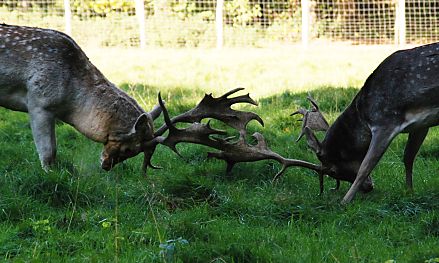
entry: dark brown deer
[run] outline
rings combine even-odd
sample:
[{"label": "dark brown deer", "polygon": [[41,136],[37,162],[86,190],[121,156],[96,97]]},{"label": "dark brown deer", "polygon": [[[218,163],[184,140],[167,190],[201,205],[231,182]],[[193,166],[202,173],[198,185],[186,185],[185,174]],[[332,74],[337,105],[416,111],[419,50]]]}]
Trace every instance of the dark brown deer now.
[{"label": "dark brown deer", "polygon": [[362,88],[351,103],[328,130],[323,141],[318,140],[311,129],[305,125],[303,131],[307,139],[307,143],[316,154],[321,163],[322,172],[336,179],[351,182],[352,186],[344,197],[341,203],[349,203],[359,190],[368,191],[373,190],[373,183],[370,174],[379,161],[393,139],[400,133],[409,133],[407,144],[404,153],[404,163],[406,171],[406,184],[409,189],[413,188],[412,179],[413,164],[418,151],[427,134],[429,127],[439,125],[439,43],[436,43],[394,53],[384,60],[368,78]]}]

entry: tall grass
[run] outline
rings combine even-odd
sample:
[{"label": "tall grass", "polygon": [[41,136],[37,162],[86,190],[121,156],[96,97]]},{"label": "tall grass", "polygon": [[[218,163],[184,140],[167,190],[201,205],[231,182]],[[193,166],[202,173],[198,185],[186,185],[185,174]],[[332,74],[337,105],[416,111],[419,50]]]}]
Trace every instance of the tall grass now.
[{"label": "tall grass", "polygon": [[[377,188],[371,193],[358,195],[353,204],[345,207],[338,204],[350,185],[344,183],[339,191],[329,191],[335,182],[327,180],[325,194],[318,196],[318,180],[312,172],[298,168],[290,168],[278,184],[271,184],[271,179],[280,168],[278,164],[268,161],[240,164],[235,167],[231,177],[225,177],[225,163],[206,159],[206,148],[192,145],[178,145],[184,160],[166,148],[159,146],[152,161],[164,169],[150,171],[148,177],[142,177],[140,171],[142,156],[132,158],[108,173],[99,169],[98,158],[101,146],[87,139],[69,126],[61,123],[57,124],[58,166],[46,174],[40,169],[26,114],[0,109],[0,243],[0,258],[6,261],[29,262],[329,262],[384,262],[388,260],[399,262],[435,262],[439,256],[439,193],[437,129],[433,129],[427,138],[415,164],[414,193],[406,193],[401,159],[406,139],[405,134],[398,137],[373,173]],[[333,54],[330,61],[325,52],[309,54],[310,60],[294,59],[301,53],[292,49],[294,53],[281,56],[277,50],[259,52],[254,50],[232,53],[231,57],[210,51],[146,51],[137,55],[132,51],[110,51],[100,54],[91,52],[90,56],[109,78],[133,95],[146,109],[155,104],[157,91],[161,90],[172,115],[192,107],[204,92],[212,91],[216,95],[242,84],[258,97],[259,107],[244,107],[258,113],[265,121],[265,128],[251,122],[249,130],[263,133],[270,147],[283,155],[315,162],[315,158],[304,142],[294,143],[301,124],[288,115],[298,107],[307,107],[305,89],[314,88],[313,94],[331,123],[348,104],[361,85],[361,79],[377,65],[366,69],[366,65],[375,64],[382,53],[373,50],[368,54],[347,53],[345,59]]]}]

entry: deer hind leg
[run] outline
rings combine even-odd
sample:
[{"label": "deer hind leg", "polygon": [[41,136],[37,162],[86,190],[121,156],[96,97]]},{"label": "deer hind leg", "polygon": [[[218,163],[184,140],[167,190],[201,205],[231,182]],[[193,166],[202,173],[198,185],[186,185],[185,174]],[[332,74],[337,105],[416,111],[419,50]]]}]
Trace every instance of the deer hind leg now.
[{"label": "deer hind leg", "polygon": [[428,128],[426,128],[409,133],[408,141],[407,142],[404,153],[404,159],[403,159],[405,167],[406,177],[406,186],[409,190],[413,190],[412,176],[413,174],[413,164],[416,156],[428,132]]},{"label": "deer hind leg", "polygon": [[48,171],[50,166],[54,163],[56,155],[56,147],[55,124],[55,119],[52,113],[40,108],[36,108],[29,110],[31,127],[34,140],[37,150],[41,164],[44,170]]},{"label": "deer hind leg", "polygon": [[388,129],[380,129],[372,133],[372,138],[366,155],[361,164],[356,178],[354,182],[347,193],[342,200],[342,204],[346,204],[350,202],[354,198],[355,194],[359,191],[362,185],[368,177],[371,172],[377,164],[381,158],[388,147],[393,138],[396,136],[397,132],[391,131],[386,130]]}]

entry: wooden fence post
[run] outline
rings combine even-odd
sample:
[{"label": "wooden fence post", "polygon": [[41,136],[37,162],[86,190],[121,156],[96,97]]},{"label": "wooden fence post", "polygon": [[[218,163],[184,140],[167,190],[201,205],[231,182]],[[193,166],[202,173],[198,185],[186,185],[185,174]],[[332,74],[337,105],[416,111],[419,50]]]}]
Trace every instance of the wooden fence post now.
[{"label": "wooden fence post", "polygon": [[224,0],[217,0],[216,3],[216,14],[215,18],[216,34],[216,46],[219,50],[220,49],[223,47],[224,40],[223,35],[224,30],[223,25],[223,16]]},{"label": "wooden fence post", "polygon": [[68,0],[64,0],[64,9],[65,27],[65,32],[66,34],[71,35],[72,31],[71,24],[71,14],[70,1]]},{"label": "wooden fence post", "polygon": [[395,44],[398,45],[402,46],[406,44],[406,28],[405,7],[405,0],[397,0],[396,6],[395,25]]},{"label": "wooden fence post", "polygon": [[309,4],[309,0],[301,0],[302,15],[301,20],[302,24],[301,31],[301,39],[302,45],[303,47],[307,47],[309,42],[309,19],[310,15]]},{"label": "wooden fence post", "polygon": [[144,1],[142,0],[136,0],[136,7],[135,5],[136,14],[138,22],[139,30],[139,34],[140,46],[141,48],[145,48],[146,46],[146,35],[145,16],[145,12]]}]

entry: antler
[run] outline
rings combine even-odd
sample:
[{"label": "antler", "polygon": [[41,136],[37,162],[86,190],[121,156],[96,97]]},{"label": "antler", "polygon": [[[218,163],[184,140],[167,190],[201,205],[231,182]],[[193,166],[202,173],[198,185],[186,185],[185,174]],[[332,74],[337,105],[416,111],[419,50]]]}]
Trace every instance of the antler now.
[{"label": "antler", "polygon": [[[249,94],[235,97],[233,98],[227,98],[231,95],[239,91],[243,90],[243,88],[237,88],[226,93],[219,98],[215,98],[210,94],[206,94],[200,103],[194,108],[186,112],[171,119],[171,123],[182,122],[190,123],[201,122],[202,119],[209,118],[217,119],[238,130],[241,136],[245,136],[246,132],[245,129],[248,123],[252,120],[257,120],[263,127],[264,125],[263,121],[256,113],[239,111],[231,109],[231,105],[238,103],[247,103],[255,105],[259,105],[254,100],[250,98]],[[156,131],[155,136],[160,136],[168,129],[169,125],[165,124]]]},{"label": "antler", "polygon": [[[291,114],[290,117],[296,114],[300,114],[304,117],[299,121],[303,121],[301,132],[296,142],[297,142],[306,134],[308,146],[311,147],[316,154],[319,154],[319,150],[315,143],[317,139],[314,134],[315,131],[326,131],[329,129],[329,125],[321,112],[317,103],[312,97],[310,93],[308,93],[307,100],[312,104],[312,108],[309,110],[302,108]],[[317,173],[319,173],[319,182],[320,194],[322,194],[324,189],[324,169],[320,166],[321,170]],[[337,180],[335,190],[339,188],[340,184],[340,180]]]},{"label": "antler", "polygon": [[305,127],[309,128],[313,131],[326,131],[329,129],[329,125],[320,111],[318,106],[316,102],[311,96],[312,95],[308,94],[307,98],[313,106],[310,110],[307,110],[303,108],[301,108],[295,112],[290,115],[291,116],[298,114],[301,114],[304,118],[300,119],[303,123],[302,125],[302,129],[296,142],[300,140],[303,136],[305,133]]},{"label": "antler", "polygon": [[147,168],[150,167],[153,169],[161,169],[161,167],[155,166],[151,163],[151,159],[154,153],[157,146],[164,139],[160,137],[157,137],[153,139],[144,143],[143,145],[144,159],[142,167],[142,172],[145,177],[147,174]]},{"label": "antler", "polygon": [[[262,124],[262,120],[257,114],[249,112],[241,112],[230,109],[230,105],[237,102],[247,102],[253,104],[257,104],[247,95],[234,98],[228,100],[227,96],[241,89],[236,89],[229,92],[217,99],[210,95],[206,95],[202,102],[196,108],[171,119],[159,93],[158,99],[163,111],[166,129],[169,129],[168,136],[159,138],[160,143],[167,146],[177,153],[176,145],[181,142],[186,142],[204,145],[219,150],[219,152],[209,152],[207,157],[220,159],[226,161],[227,165],[227,173],[230,173],[234,165],[241,162],[250,162],[269,159],[277,161],[282,164],[282,169],[274,178],[274,180],[278,179],[289,166],[298,166],[308,168],[320,173],[321,167],[308,162],[294,159],[287,159],[269,149],[263,136],[259,133],[254,133],[253,137],[257,140],[257,144],[253,146],[248,144],[245,140],[245,128],[249,121],[256,119]],[[186,128],[180,129],[174,126],[173,122],[185,120],[200,120],[201,116],[215,116],[215,118],[225,122],[232,120],[229,125],[236,128],[240,133],[239,140],[232,142],[232,137],[225,138],[213,137],[213,135],[226,135],[225,131],[215,129],[210,126],[210,121],[206,124],[195,122]],[[229,118],[228,112],[234,111],[237,117]],[[209,108],[202,103],[210,99]],[[214,103],[219,103],[222,107],[215,107]],[[226,114],[221,114],[221,109],[227,112]],[[222,106],[227,104],[227,108]],[[156,134],[160,134],[159,130]]]},{"label": "antler", "polygon": [[186,142],[205,145],[210,147],[217,148],[221,147],[217,141],[211,139],[210,136],[215,134],[218,135],[224,135],[227,133],[225,131],[217,130],[210,127],[210,121],[206,124],[196,122],[184,129],[180,129],[174,126],[167,110],[163,103],[159,92],[158,98],[160,104],[162,108],[166,126],[169,130],[169,134],[166,138],[161,136],[160,143],[167,146],[179,155],[180,155],[176,149],[176,145],[181,142]]},{"label": "antler", "polygon": [[[171,119],[159,92],[158,97],[159,104],[165,120],[165,124],[156,131],[152,140],[145,142],[143,146],[145,157],[143,167],[144,173],[148,167],[157,168],[151,164],[151,158],[158,144],[166,145],[179,155],[176,147],[177,143],[186,142],[204,145],[218,150],[218,152],[209,152],[208,157],[224,160],[227,164],[227,173],[230,173],[236,163],[245,162],[250,162],[262,160],[273,160],[279,162],[282,166],[281,170],[273,177],[273,182],[283,175],[287,168],[294,166],[307,168],[317,172],[320,179],[320,188],[322,193],[323,181],[323,169],[321,165],[316,165],[305,161],[286,158],[277,153],[272,151],[268,146],[262,134],[256,132],[252,135],[257,141],[256,145],[251,145],[246,142],[246,126],[252,120],[256,120],[263,126],[263,120],[255,113],[235,110],[230,107],[236,103],[246,103],[257,105],[255,101],[250,98],[249,94],[230,98],[229,96],[243,89],[239,88],[231,91],[215,99],[211,94],[206,94],[200,103],[194,108]],[[322,121],[313,122],[321,118],[327,130],[328,125],[319,111],[316,102],[310,97],[307,98],[313,105],[313,109],[309,111],[301,109],[297,112],[304,115],[304,124],[314,124],[310,127],[321,127],[316,124]],[[234,137],[223,137],[227,134],[225,131],[212,128],[210,124],[210,120],[205,124],[200,122],[206,118],[212,118],[223,122],[229,126],[238,130],[240,135],[237,140],[233,140]],[[177,128],[174,124],[178,122],[182,122],[191,123],[187,128]],[[305,131],[311,128],[305,125]],[[169,130],[167,136],[162,135]]]},{"label": "antler", "polygon": [[[237,88],[226,93],[220,97],[215,98],[210,94],[206,94],[200,103],[194,108],[171,119],[167,111],[159,92],[159,103],[165,117],[165,124],[156,131],[152,140],[145,142],[143,146],[144,152],[144,157],[143,170],[145,175],[148,166],[155,169],[159,168],[151,165],[151,159],[156,147],[160,143],[170,147],[175,153],[179,154],[175,146],[180,142],[187,142],[201,144],[218,149],[220,149],[220,142],[210,139],[210,135],[224,135],[226,132],[211,128],[209,122],[207,125],[199,122],[206,118],[213,118],[221,121],[233,128],[237,129],[240,133],[240,137],[244,138],[246,134],[246,126],[252,120],[256,120],[262,125],[264,125],[263,121],[256,113],[239,111],[231,109],[232,105],[238,103],[247,103],[257,105],[255,101],[250,98],[249,94],[230,98],[228,97],[244,88]],[[187,129],[178,129],[172,124],[179,122],[193,123]],[[166,138],[162,136],[169,129],[169,133]]]}]

